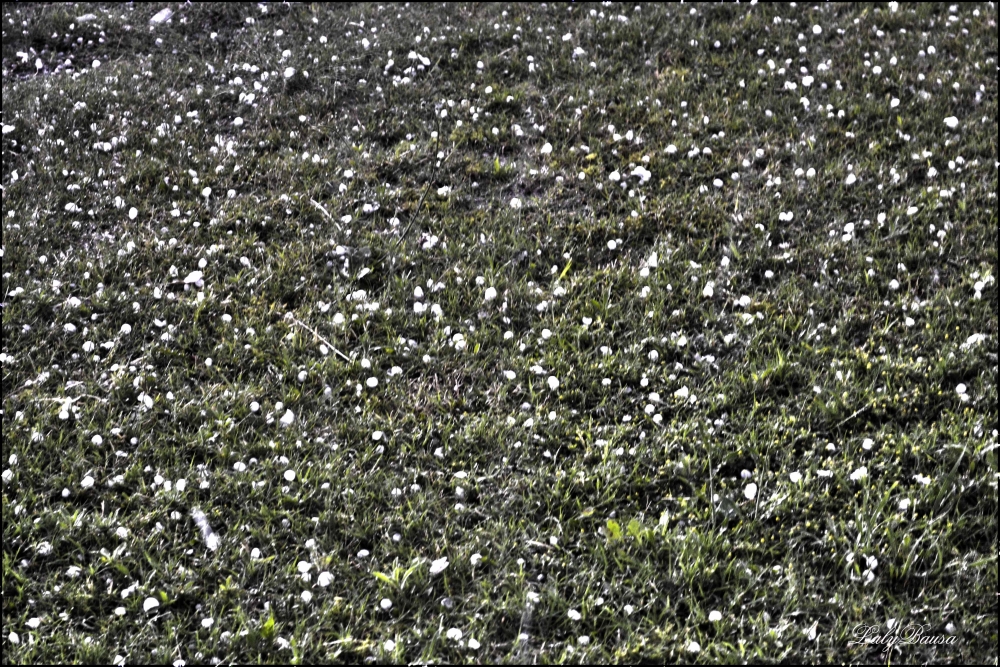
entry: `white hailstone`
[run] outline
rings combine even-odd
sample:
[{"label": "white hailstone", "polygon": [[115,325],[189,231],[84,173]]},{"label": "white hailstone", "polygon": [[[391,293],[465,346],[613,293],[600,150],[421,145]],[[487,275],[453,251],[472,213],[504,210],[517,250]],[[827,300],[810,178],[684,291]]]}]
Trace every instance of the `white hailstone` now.
[{"label": "white hailstone", "polygon": [[578,644],[582,646],[588,646],[591,640],[588,635],[583,635],[578,637]]},{"label": "white hailstone", "polygon": [[505,377],[508,381],[512,381],[515,379],[516,375],[514,371],[509,370],[505,370],[503,373]]},{"label": "white hailstone", "polygon": [[713,186],[717,188],[722,188],[724,184],[722,180],[717,178],[713,180]]},{"label": "white hailstone", "polygon": [[430,568],[430,574],[434,575],[438,574],[442,572],[448,567],[449,563],[448,559],[445,557],[433,561]]},{"label": "white hailstone", "polygon": [[311,592],[307,590],[303,590],[301,594],[301,598],[303,602],[307,604],[311,602],[313,596]]},{"label": "white hailstone", "polygon": [[749,500],[753,500],[756,496],[758,490],[758,486],[754,483],[750,482],[744,489],[744,496]]},{"label": "white hailstone", "polygon": [[295,480],[296,474],[294,470],[289,469],[284,472],[283,476],[286,481],[291,482]]},{"label": "white hailstone", "polygon": [[182,281],[186,284],[197,284],[201,282],[203,278],[203,272],[196,270],[189,273]]},{"label": "white hailstone", "polygon": [[377,378],[373,376],[374,377],[369,377],[366,381],[366,386],[369,388],[373,388],[377,387],[378,383],[378,379]]},{"label": "white hailstone", "polygon": [[812,30],[813,34],[818,35],[822,33],[822,27],[819,25],[813,25]]},{"label": "white hailstone", "polygon": [[87,474],[81,481],[81,487],[85,489],[90,488],[94,485],[95,481],[93,477]]},{"label": "white hailstone", "polygon": [[238,127],[242,126],[244,122],[242,118],[243,117],[236,117],[233,122],[234,126]]},{"label": "white hailstone", "polygon": [[722,613],[716,610],[710,611],[710,613],[708,618],[710,622],[718,622],[722,620]]},{"label": "white hailstone", "polygon": [[890,281],[889,285],[890,289],[894,290],[898,290],[900,286],[899,282],[894,279]]},{"label": "white hailstone", "polygon": [[281,418],[280,422],[283,427],[287,427],[291,426],[294,421],[295,416],[292,410],[288,409]]},{"label": "white hailstone", "polygon": [[674,154],[677,152],[677,148],[674,144],[670,144],[666,147],[665,152],[668,154]]},{"label": "white hailstone", "polygon": [[37,629],[41,624],[41,619],[37,618],[38,617],[34,617],[27,620],[26,623],[27,626],[32,629]]},{"label": "white hailstone", "polygon": [[167,21],[171,18],[173,14],[172,10],[168,8],[164,8],[155,14],[150,20],[150,24],[159,24],[163,23]]},{"label": "white hailstone", "polygon": [[146,613],[156,608],[160,605],[159,601],[154,598],[150,597],[146,598],[143,604],[143,608]]},{"label": "white hailstone", "polygon": [[700,644],[696,641],[692,641],[687,645],[686,650],[690,653],[698,653],[702,650]]},{"label": "white hailstone", "polygon": [[560,383],[558,379],[554,376],[549,376],[547,380],[548,387],[551,391],[555,391],[559,387]]},{"label": "white hailstone", "polygon": [[711,298],[714,294],[714,290],[713,283],[709,282],[703,289],[703,296],[706,298]]},{"label": "white hailstone", "polygon": [[283,71],[284,78],[288,79],[295,75],[296,70],[292,67],[288,67]]},{"label": "white hailstone", "polygon": [[251,558],[255,560],[260,559],[262,554],[259,548],[253,548],[251,552]]},{"label": "white hailstone", "polygon": [[126,323],[122,325],[120,329],[120,333],[123,335],[128,335],[131,333],[132,329],[131,325],[130,325]]},{"label": "white hailstone", "polygon": [[851,473],[850,478],[853,481],[858,481],[867,477],[868,475],[867,467],[863,466],[856,470]]},{"label": "white hailstone", "polygon": [[854,184],[857,180],[857,176],[853,173],[850,173],[847,177],[845,183],[846,185],[850,185]]},{"label": "white hailstone", "polygon": [[383,647],[385,651],[390,653],[394,651],[396,647],[396,642],[391,639],[389,639],[384,642]]},{"label": "white hailstone", "polygon": [[467,643],[468,648],[472,650],[478,650],[482,644],[474,638],[470,638]]},{"label": "white hailstone", "polygon": [[247,467],[245,463],[241,461],[238,461],[233,464],[234,471],[241,473],[246,471]]},{"label": "white hailstone", "polygon": [[522,201],[516,197],[511,199],[510,204],[511,209],[519,210],[522,206]]},{"label": "white hailstone", "polygon": [[568,616],[571,620],[576,621],[581,620],[582,616],[579,611],[571,608],[568,612]]},{"label": "white hailstone", "polygon": [[205,363],[206,367],[210,367],[213,365],[213,361],[212,358],[208,357],[210,358],[206,358]]},{"label": "white hailstone", "polygon": [[95,343],[91,341],[87,341],[83,344],[82,348],[84,352],[89,353],[93,351],[96,347]]},{"label": "white hailstone", "polygon": [[259,411],[260,410],[260,406],[258,402],[254,401],[250,404],[249,408],[251,412],[255,413]]},{"label": "white hailstone", "polygon": [[462,639],[463,634],[461,630],[457,628],[451,628],[447,631],[446,635],[448,639],[454,641],[458,641]]},{"label": "white hailstone", "polygon": [[297,564],[297,571],[301,574],[305,574],[309,572],[312,568],[312,564],[306,561],[299,561]]},{"label": "white hailstone", "polygon": [[383,438],[384,434],[382,430],[377,430],[372,433],[372,437],[373,441],[379,441]]},{"label": "white hailstone", "polygon": [[101,435],[97,434],[96,434],[92,437],[91,441],[94,445],[99,446],[103,443],[103,439]]},{"label": "white hailstone", "polygon": [[20,643],[20,639],[19,635],[15,632],[11,631],[8,636],[8,639],[11,645],[17,645]]},{"label": "white hailstone", "polygon": [[640,165],[635,168],[631,173],[632,177],[633,176],[639,177],[642,183],[648,182],[653,174]]},{"label": "white hailstone", "polygon": [[948,128],[952,129],[956,129],[959,125],[959,121],[956,117],[952,116],[944,119],[944,122]]},{"label": "white hailstone", "polygon": [[674,392],[674,396],[681,399],[688,399],[690,392],[687,386],[684,386]]},{"label": "white hailstone", "polygon": [[614,240],[609,240],[608,242],[607,240],[607,245],[608,249],[614,251],[617,247],[617,242]]},{"label": "white hailstone", "polygon": [[540,153],[544,155],[551,154],[553,149],[551,143],[546,142],[541,149]]},{"label": "white hailstone", "polygon": [[206,618],[202,619],[201,624],[203,628],[207,629],[211,628],[214,624],[214,619],[212,618]]},{"label": "white hailstone", "polygon": [[317,584],[322,587],[328,587],[332,583],[333,579],[333,575],[327,571],[323,571],[318,575],[317,580]]},{"label": "white hailstone", "polygon": [[210,197],[212,193],[212,191],[211,187],[206,187],[201,191],[201,195],[206,198]]},{"label": "white hailstone", "polygon": [[987,338],[982,334],[973,334],[964,340],[966,341],[961,346],[966,349],[978,345],[983,342]]},{"label": "white hailstone", "polygon": [[492,287],[488,287],[485,291],[484,296],[484,300],[489,301],[494,300],[497,296],[497,290]]},{"label": "white hailstone", "polygon": [[799,483],[802,479],[802,474],[796,471],[797,472],[792,472],[789,476],[792,483]]},{"label": "white hailstone", "polygon": [[967,392],[967,388],[965,384],[964,383],[960,383],[956,388],[956,393],[960,395],[965,395]]},{"label": "white hailstone", "polygon": [[388,611],[392,608],[393,604],[391,600],[387,598],[383,598],[380,602],[380,606],[383,611]]},{"label": "white hailstone", "polygon": [[5,469],[2,473],[2,480],[4,484],[10,483],[15,475],[11,469]]},{"label": "white hailstone", "polygon": [[450,194],[451,190],[451,186],[443,186],[437,189],[437,194],[442,197],[446,197]]}]

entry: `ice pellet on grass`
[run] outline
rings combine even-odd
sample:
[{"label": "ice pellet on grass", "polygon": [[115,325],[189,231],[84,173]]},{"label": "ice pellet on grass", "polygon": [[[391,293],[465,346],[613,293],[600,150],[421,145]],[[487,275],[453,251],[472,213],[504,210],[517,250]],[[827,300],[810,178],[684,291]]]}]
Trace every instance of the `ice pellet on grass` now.
[{"label": "ice pellet on grass", "polygon": [[196,507],[191,510],[192,518],[198,527],[207,546],[212,551],[217,550],[220,540],[218,536],[213,530],[208,521],[206,516],[201,509]]}]

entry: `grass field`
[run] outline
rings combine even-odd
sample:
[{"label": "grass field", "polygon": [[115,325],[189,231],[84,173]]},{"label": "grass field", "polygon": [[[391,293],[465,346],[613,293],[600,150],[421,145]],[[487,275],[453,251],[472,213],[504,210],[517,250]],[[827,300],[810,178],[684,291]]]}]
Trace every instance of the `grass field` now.
[{"label": "grass field", "polygon": [[3,654],[5,663],[564,662],[998,662],[997,242],[997,13],[995,4],[888,4],[593,5],[3,4],[2,384]]}]

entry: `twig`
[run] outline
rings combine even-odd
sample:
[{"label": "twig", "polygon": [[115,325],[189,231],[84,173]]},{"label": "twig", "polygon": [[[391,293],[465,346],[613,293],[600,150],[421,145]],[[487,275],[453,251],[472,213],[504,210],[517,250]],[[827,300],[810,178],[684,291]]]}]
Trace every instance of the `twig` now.
[{"label": "twig", "polygon": [[62,404],[63,408],[67,409],[79,400],[86,398],[96,400],[102,403],[106,403],[108,399],[101,398],[93,395],[83,394],[76,397],[56,398],[58,397],[41,397],[30,399],[35,401],[54,402]]},{"label": "twig", "polygon": [[867,410],[871,407],[872,403],[869,403],[856,411],[851,415],[846,418],[838,424],[836,428],[840,428],[848,422]]},{"label": "twig", "polygon": [[427,183],[422,194],[415,211],[411,216],[406,226],[397,239],[394,248],[400,244],[412,225],[419,213],[423,202],[431,184]]},{"label": "twig", "polygon": [[882,239],[883,242],[888,241],[901,236],[908,234],[910,230],[910,226],[905,226],[904,228],[898,229]]},{"label": "twig", "polygon": [[712,526],[714,531],[716,524],[715,512],[714,483],[714,478],[711,455],[709,452],[708,456],[710,489],[710,504],[712,515]]},{"label": "twig", "polygon": [[352,363],[351,359],[341,352],[333,345],[319,334],[313,329],[296,318],[289,313],[288,317],[291,321],[309,331],[317,338],[326,345],[344,360],[349,363]]},{"label": "twig", "polygon": [[337,227],[338,231],[343,231],[340,225],[322,205],[313,199],[310,199],[310,202],[326,216],[328,220],[334,224]]},{"label": "twig", "polygon": [[[753,519],[756,523],[759,508],[759,504],[763,489],[762,486],[758,488],[758,492],[756,495],[756,500],[754,510],[754,515]],[[761,480],[762,484],[763,486],[763,480]]]}]

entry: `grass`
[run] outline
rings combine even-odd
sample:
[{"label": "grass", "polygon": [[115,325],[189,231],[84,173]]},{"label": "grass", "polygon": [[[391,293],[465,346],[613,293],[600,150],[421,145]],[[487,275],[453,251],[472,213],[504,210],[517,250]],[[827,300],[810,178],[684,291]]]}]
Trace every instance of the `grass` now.
[{"label": "grass", "polygon": [[[3,654],[10,663],[342,662],[997,662],[997,34],[995,5],[450,5],[170,4],[172,19],[153,25],[146,5],[52,4],[3,5],[3,359]],[[856,641],[866,625],[882,633],[913,626],[894,647]]]}]

